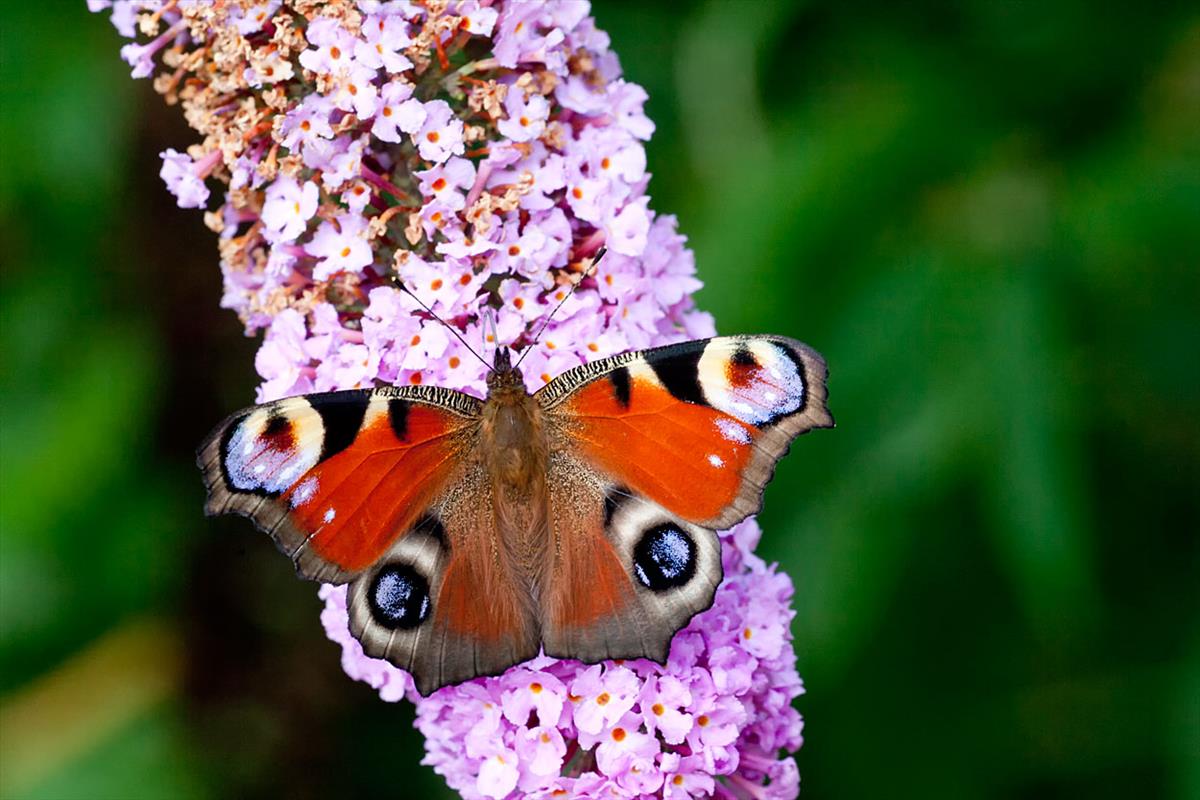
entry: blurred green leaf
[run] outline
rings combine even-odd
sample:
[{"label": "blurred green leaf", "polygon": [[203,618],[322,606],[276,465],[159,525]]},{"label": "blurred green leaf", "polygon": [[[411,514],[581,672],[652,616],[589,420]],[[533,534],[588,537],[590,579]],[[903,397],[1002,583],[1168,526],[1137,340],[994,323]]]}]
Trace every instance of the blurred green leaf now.
[{"label": "blurred green leaf", "polygon": [[187,734],[181,729],[179,709],[166,706],[137,721],[79,761],[70,764],[30,789],[8,796],[15,800],[119,800],[136,797],[140,800],[187,800],[212,796],[195,773],[194,761],[187,749]]}]

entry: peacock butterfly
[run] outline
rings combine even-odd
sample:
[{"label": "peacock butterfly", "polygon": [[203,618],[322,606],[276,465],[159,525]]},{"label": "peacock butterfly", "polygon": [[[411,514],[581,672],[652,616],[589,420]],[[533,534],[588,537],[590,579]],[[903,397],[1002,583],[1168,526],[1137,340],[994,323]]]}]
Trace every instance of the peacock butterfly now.
[{"label": "peacock butterfly", "polygon": [[496,351],[485,400],[437,386],[384,387],[297,396],[238,411],[220,424],[199,448],[198,460],[208,491],[207,514],[241,513],[270,535],[305,579],[348,584],[349,625],[366,652],[411,672],[421,694],[545,654],[588,662],[642,657],[665,662],[673,634],[710,605],[723,573],[718,531],[760,510],[763,488],[795,436],[834,423],[826,407],[826,367],[820,355],[799,341],[777,336],[734,336],[699,340],[622,354],[570,369],[530,395],[506,348]]}]

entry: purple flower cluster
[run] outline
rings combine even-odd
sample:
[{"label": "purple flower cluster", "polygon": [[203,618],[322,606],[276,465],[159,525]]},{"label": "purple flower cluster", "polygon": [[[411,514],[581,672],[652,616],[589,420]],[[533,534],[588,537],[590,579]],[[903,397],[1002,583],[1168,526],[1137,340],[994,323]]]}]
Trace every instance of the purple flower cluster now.
[{"label": "purple flower cluster", "polygon": [[[532,3],[479,0],[278,0],[229,2],[88,0],[92,10],[111,9],[113,24],[133,42],[120,51],[137,77],[154,75],[154,86],[204,138],[185,153],[163,152],[162,176],[182,207],[206,208],[205,220],[218,235],[226,307],[236,310],[249,332],[266,331],[256,359],[260,401],[307,392],[425,381],[482,395],[484,367],[397,283],[487,352],[501,345],[530,350],[522,365],[532,390],[569,367],[625,350],[713,334],[712,317],[693,309],[694,263],[673,218],[650,211],[644,146],[654,128],[643,112],[645,91],[621,79],[619,63],[583,2]],[[723,534],[726,577],[712,606],[675,637],[666,667],[643,661],[588,665],[542,657],[505,673],[418,697],[406,673],[366,655],[348,631],[344,587],[324,586],[324,622],[330,638],[342,644],[345,672],[378,688],[383,699],[415,701],[430,764],[466,797],[551,796],[792,797],[799,789],[792,753],[800,744],[800,720],[790,703],[802,691],[788,632],[791,582],[751,554],[759,531],[751,520]],[[563,298],[565,302],[537,343],[532,335]],[[220,187],[222,204],[209,209],[210,190]]]}]

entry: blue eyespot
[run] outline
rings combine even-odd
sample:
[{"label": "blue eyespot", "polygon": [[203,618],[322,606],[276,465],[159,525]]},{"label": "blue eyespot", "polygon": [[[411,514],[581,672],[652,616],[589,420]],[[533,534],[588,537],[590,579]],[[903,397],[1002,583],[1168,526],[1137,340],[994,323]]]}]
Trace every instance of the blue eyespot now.
[{"label": "blue eyespot", "polygon": [[375,621],[382,626],[391,629],[407,629],[416,627],[429,616],[430,608],[429,585],[425,578],[408,564],[398,563],[385,566],[376,574],[368,593],[368,599]]},{"label": "blue eyespot", "polygon": [[696,567],[696,546],[690,536],[674,524],[664,523],[647,530],[635,546],[633,555],[635,573],[640,582],[653,591],[663,591],[685,585],[693,577]]}]

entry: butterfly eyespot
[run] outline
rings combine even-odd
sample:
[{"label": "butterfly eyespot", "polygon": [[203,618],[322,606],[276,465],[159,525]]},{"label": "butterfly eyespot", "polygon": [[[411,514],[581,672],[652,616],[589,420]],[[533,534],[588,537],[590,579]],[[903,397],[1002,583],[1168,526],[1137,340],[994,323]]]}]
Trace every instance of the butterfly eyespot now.
[{"label": "butterfly eyespot", "polygon": [[428,581],[410,565],[400,563],[384,566],[373,579],[368,595],[368,599],[374,619],[381,626],[391,629],[410,629],[418,626],[429,617],[431,606]]},{"label": "butterfly eyespot", "polygon": [[221,464],[226,484],[237,492],[276,496],[286,491],[319,460],[321,449],[312,442],[324,438],[324,425],[320,416],[301,400],[293,400],[286,407],[280,406],[255,411],[227,429],[221,444]]},{"label": "butterfly eyespot", "polygon": [[634,571],[639,581],[648,588],[656,592],[683,586],[691,580],[696,570],[696,545],[690,536],[675,524],[665,523],[646,530],[633,550]]}]

